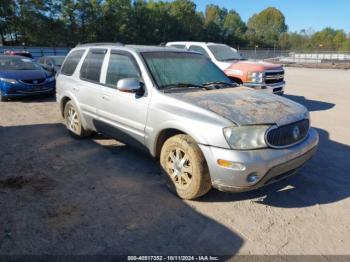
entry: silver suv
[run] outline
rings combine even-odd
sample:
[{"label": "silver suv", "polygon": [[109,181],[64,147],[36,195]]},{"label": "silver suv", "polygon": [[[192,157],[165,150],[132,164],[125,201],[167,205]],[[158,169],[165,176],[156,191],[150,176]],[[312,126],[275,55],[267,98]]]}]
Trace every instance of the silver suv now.
[{"label": "silver suv", "polygon": [[309,113],[305,107],[288,99],[242,87],[238,87],[214,64],[207,58],[199,53],[168,47],[135,46],[116,44],[90,44],[78,46],[70,51],[57,78],[57,98],[69,132],[75,137],[84,137],[95,131],[148,151],[153,156],[160,159],[160,166],[169,187],[183,199],[192,199],[202,196],[214,187],[220,190],[240,192],[255,189],[290,175],[314,154],[318,141],[318,134],[309,126]]}]

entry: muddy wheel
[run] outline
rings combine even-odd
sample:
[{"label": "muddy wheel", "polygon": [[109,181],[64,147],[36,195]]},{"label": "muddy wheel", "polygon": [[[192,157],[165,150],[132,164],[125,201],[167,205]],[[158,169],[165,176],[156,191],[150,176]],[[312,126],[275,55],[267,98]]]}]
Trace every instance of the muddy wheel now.
[{"label": "muddy wheel", "polygon": [[91,132],[87,130],[86,131],[82,125],[82,124],[80,116],[76,108],[73,103],[71,101],[67,102],[65,106],[64,115],[66,126],[69,132],[73,137],[78,138],[82,138],[87,136],[91,134]]},{"label": "muddy wheel", "polygon": [[206,161],[200,149],[195,141],[190,136],[181,134],[169,138],[164,144],[161,151],[160,160],[161,169],[166,178],[167,184],[171,191],[176,192],[179,197],[183,199],[195,199],[207,193],[211,188],[211,181]]}]

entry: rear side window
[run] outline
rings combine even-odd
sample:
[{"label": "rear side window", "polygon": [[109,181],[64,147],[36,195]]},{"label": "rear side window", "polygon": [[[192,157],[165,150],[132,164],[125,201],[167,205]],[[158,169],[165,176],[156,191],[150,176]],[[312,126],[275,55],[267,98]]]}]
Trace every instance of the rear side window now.
[{"label": "rear side window", "polygon": [[53,65],[52,60],[53,59],[48,58],[50,59],[46,59],[45,64],[47,65],[51,65],[49,66]]},{"label": "rear side window", "polygon": [[209,56],[205,49],[199,46],[198,46],[193,45],[189,47],[189,50],[198,52],[208,57],[209,57]]},{"label": "rear side window", "polygon": [[38,59],[37,62],[40,64],[44,64],[44,57],[42,57]]},{"label": "rear side window", "polygon": [[82,65],[80,72],[80,77],[83,79],[95,82],[99,82],[100,78],[101,69],[103,62],[105,56],[106,50],[102,49],[98,49],[96,50],[90,50],[85,59]]},{"label": "rear side window", "polygon": [[181,49],[186,49],[186,46],[181,44],[172,44],[171,46]]},{"label": "rear side window", "polygon": [[111,53],[106,78],[106,84],[110,86],[116,86],[117,82],[121,79],[126,78],[136,78],[140,79],[140,74],[137,66],[135,61],[134,60],[130,55],[115,53]]},{"label": "rear side window", "polygon": [[85,51],[86,50],[77,50],[72,52],[71,52],[64,63],[61,70],[61,73],[65,75],[72,75],[74,72],[81,58]]}]

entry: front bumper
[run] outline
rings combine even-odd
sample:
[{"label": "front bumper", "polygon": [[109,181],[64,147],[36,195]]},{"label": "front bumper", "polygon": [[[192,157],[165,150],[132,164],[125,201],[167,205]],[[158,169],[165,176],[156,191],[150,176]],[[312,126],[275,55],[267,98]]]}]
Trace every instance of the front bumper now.
[{"label": "front bumper", "polygon": [[[318,142],[318,134],[314,129],[310,128],[307,138],[302,142],[289,148],[281,149],[273,149],[269,148],[256,150],[244,151],[233,150],[203,145],[199,145],[207,161],[213,186],[222,191],[242,192],[252,190],[277,181],[292,174],[308,160],[312,157],[316,150]],[[243,170],[234,170],[217,165],[217,159],[221,159],[243,164],[246,168]],[[258,176],[258,180],[250,184],[248,176],[252,174]]]},{"label": "front bumper", "polygon": [[284,93],[285,81],[283,81],[276,83],[272,84],[268,84],[262,83],[263,84],[249,83],[243,83],[243,86],[251,87],[252,88],[265,90],[270,93],[273,93],[279,95],[283,95]]},{"label": "front bumper", "polygon": [[51,94],[55,93],[55,81],[47,83],[40,85],[15,85],[6,87],[2,92],[2,95],[7,98],[23,97],[27,96],[36,95]]}]

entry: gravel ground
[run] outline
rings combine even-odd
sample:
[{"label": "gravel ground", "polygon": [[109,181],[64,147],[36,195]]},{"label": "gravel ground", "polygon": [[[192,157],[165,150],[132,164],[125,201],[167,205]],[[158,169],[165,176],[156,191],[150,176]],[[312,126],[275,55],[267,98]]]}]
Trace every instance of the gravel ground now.
[{"label": "gravel ground", "polygon": [[224,193],[214,190],[198,201],[183,201],[168,192],[162,181],[157,163],[150,157],[118,142],[98,136],[82,140],[74,140],[66,132],[54,100],[49,98],[33,98],[0,103],[0,254],[138,254],[142,255],[169,254],[214,254],[218,255],[249,254],[313,254],[317,255],[350,254],[350,89],[350,71],[312,69],[286,68],[286,92],[288,97],[307,106],[311,113],[312,124],[320,133],[320,147],[313,159],[296,175],[286,180],[257,191],[238,194]]}]

